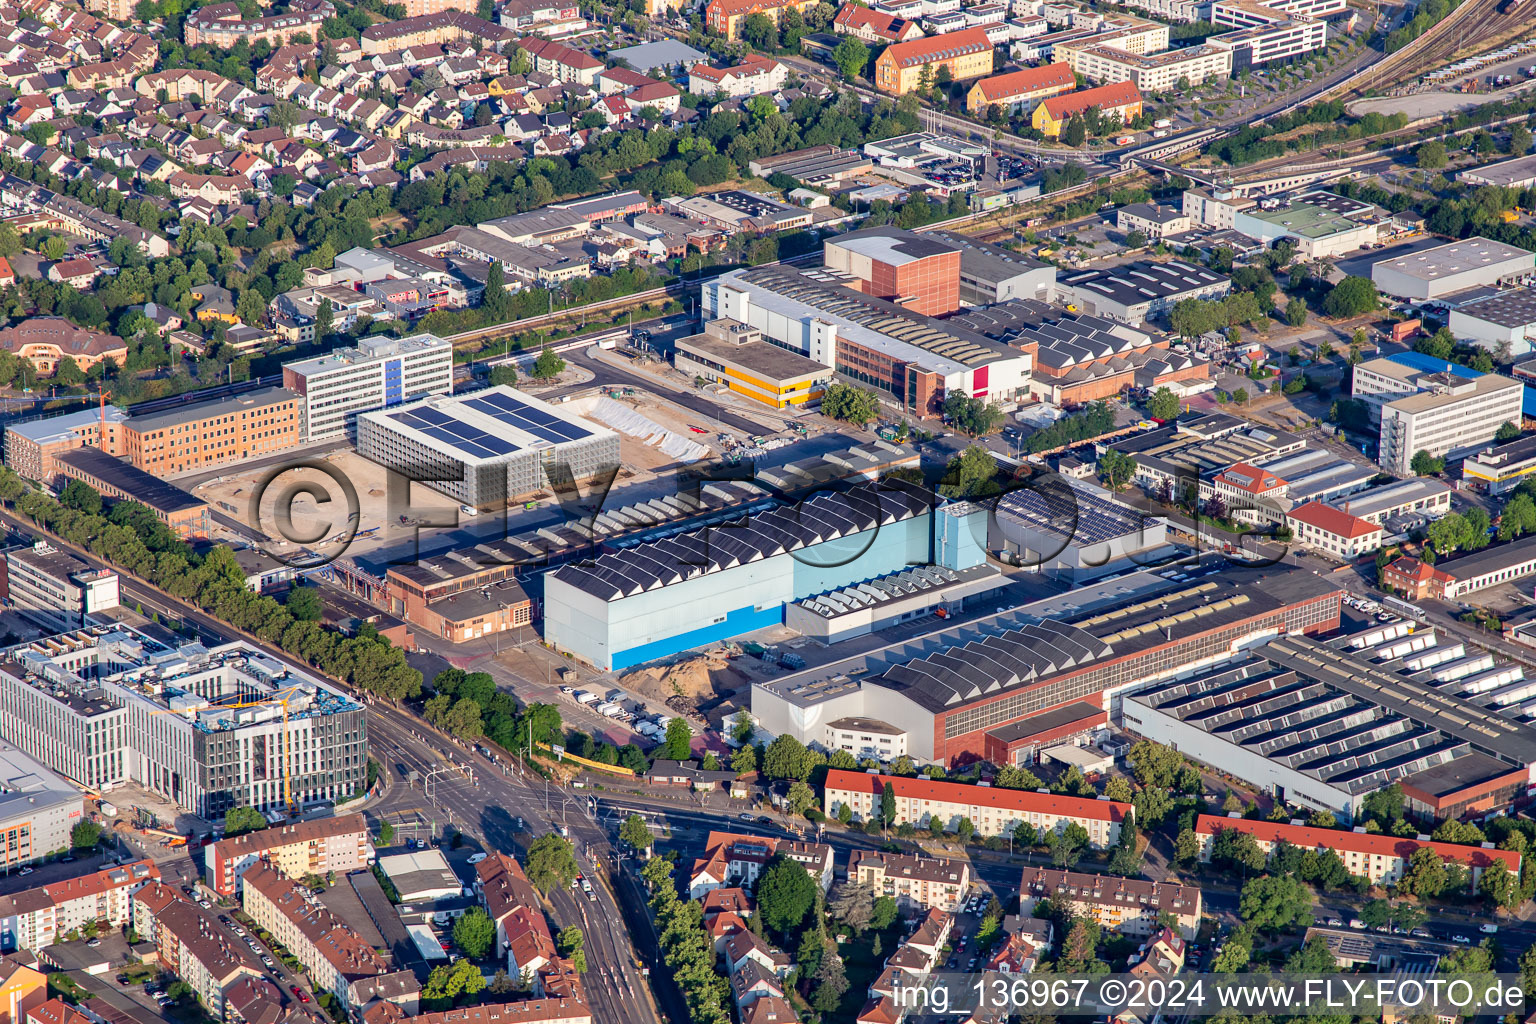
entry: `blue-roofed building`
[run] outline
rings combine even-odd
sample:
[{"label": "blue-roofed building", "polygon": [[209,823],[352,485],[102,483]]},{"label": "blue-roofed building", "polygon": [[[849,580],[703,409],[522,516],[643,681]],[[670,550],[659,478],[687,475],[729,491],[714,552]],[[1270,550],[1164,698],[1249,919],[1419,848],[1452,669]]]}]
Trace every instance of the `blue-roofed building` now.
[{"label": "blue-roofed building", "polygon": [[357,418],[357,450],[369,459],[442,492],[475,509],[501,509],[506,500],[570,482],[580,483],[620,465],[619,437],[614,431],[504,385],[464,395],[425,398],[396,408],[366,412]]},{"label": "blue-roofed building", "polygon": [[[1473,379],[1482,376],[1482,372],[1463,365],[1436,358],[1423,353],[1411,351],[1387,356],[1390,360],[1406,367],[1428,373],[1448,372],[1466,378]],[[1536,418],[1536,388],[1529,385],[1524,387],[1523,407],[1522,412],[1525,417]]]},{"label": "blue-roofed building", "polygon": [[1490,443],[1505,423],[1519,423],[1530,400],[1528,388],[1512,378],[1492,373],[1480,373],[1440,360],[1406,359],[1406,355],[1369,360],[1354,366],[1350,393],[1365,404],[1379,428],[1377,463],[1389,472],[1405,477],[1413,472],[1413,460],[1420,451],[1432,457],[1460,458]]}]

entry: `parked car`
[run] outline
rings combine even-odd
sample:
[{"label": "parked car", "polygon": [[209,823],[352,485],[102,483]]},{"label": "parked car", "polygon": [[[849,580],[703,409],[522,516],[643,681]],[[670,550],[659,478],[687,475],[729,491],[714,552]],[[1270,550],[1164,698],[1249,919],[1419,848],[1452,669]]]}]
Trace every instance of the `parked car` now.
[{"label": "parked car", "polygon": [[472,865],[480,863],[488,858],[488,854],[483,852],[473,854],[468,860],[468,863]]}]

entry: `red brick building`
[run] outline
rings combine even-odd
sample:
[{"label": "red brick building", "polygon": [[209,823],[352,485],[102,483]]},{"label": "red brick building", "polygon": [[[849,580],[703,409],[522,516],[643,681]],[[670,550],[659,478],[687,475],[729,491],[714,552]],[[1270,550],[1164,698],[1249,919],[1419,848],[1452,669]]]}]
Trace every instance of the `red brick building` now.
[{"label": "red brick building", "polygon": [[960,309],[959,288],[961,253],[959,248],[937,239],[890,227],[877,227],[838,235],[824,244],[824,261],[827,266],[858,278],[862,292],[892,301],[921,314],[935,317]]},{"label": "red brick building", "polygon": [[1445,587],[1453,582],[1453,577],[1416,557],[1402,556],[1387,565],[1382,572],[1382,583],[1412,600],[1420,600],[1426,598],[1444,599]]}]

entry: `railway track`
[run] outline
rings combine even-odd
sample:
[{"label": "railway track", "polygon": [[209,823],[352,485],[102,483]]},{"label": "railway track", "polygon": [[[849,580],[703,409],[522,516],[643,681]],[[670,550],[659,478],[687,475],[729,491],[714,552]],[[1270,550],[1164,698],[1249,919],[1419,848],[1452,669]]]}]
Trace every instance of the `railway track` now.
[{"label": "railway track", "polygon": [[1460,49],[1473,46],[1519,27],[1520,22],[1529,18],[1528,4],[1515,7],[1507,13],[1500,14],[1501,0],[1465,0],[1462,4],[1422,35],[1394,53],[1373,64],[1350,83],[1349,94],[1360,94],[1372,89],[1378,89],[1426,72],[1435,64],[1447,60]]}]

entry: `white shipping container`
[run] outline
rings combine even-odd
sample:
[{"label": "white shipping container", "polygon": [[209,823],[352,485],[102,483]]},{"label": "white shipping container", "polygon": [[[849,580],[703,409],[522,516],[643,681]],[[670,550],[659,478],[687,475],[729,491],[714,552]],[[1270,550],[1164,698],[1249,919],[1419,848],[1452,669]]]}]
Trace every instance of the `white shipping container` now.
[{"label": "white shipping container", "polygon": [[1154,121],[1153,126],[1155,128],[1168,128],[1172,126],[1172,120],[1164,118]]},{"label": "white shipping container", "polygon": [[622,710],[619,704],[612,702],[604,702],[595,705],[594,710],[600,714],[607,715]]}]

